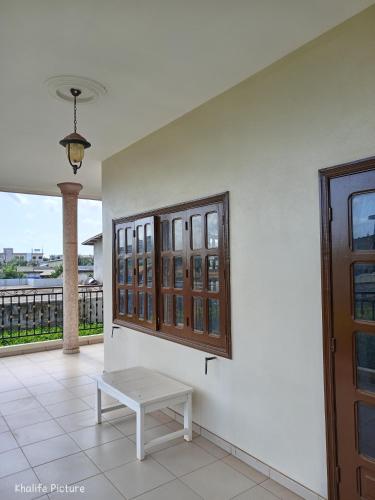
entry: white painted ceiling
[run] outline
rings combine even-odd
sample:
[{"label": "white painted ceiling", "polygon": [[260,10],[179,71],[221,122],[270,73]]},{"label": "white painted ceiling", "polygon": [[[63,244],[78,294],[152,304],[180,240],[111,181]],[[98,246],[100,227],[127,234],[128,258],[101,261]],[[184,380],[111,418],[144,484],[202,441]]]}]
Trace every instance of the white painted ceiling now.
[{"label": "white painted ceiling", "polygon": [[[58,194],[56,183],[73,180],[84,184],[83,197],[101,198],[100,162],[106,158],[234,85],[372,4],[373,0],[58,0],[0,0],[0,190],[34,193]],[[108,93],[97,102],[79,105],[78,130],[93,144],[86,154],[82,170],[74,178],[63,149],[57,142],[72,130],[72,104],[50,97],[44,82],[50,76],[72,74],[96,79],[107,87]]]}]

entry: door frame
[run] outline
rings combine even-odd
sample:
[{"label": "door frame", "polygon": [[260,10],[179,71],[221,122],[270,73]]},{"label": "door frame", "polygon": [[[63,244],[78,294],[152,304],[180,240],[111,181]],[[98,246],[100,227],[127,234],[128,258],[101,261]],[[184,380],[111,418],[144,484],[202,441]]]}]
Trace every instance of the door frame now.
[{"label": "door frame", "polygon": [[327,473],[328,483],[328,500],[339,500],[338,491],[339,471],[338,467],[337,446],[334,377],[334,351],[332,323],[333,319],[332,302],[332,267],[331,228],[332,212],[330,204],[330,181],[334,178],[363,172],[375,169],[375,156],[319,170],[320,189],[321,235],[321,283],[322,305],[323,349],[325,404]]}]

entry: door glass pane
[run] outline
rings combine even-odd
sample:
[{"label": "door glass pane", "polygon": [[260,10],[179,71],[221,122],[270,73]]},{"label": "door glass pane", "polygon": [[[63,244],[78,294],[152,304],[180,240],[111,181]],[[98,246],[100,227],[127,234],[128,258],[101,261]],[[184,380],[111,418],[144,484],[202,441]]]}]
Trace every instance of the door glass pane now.
[{"label": "door glass pane", "polygon": [[365,193],[363,194],[355,195],[352,199],[352,219],[353,241],[353,250],[371,250],[375,249],[375,193]]},{"label": "door glass pane", "polygon": [[203,299],[200,297],[193,297],[193,329],[196,331],[200,331],[201,333],[204,329],[203,320]]},{"label": "door glass pane", "polygon": [[357,386],[358,388],[366,391],[375,392],[375,335],[362,332],[358,332],[355,337],[356,343],[357,376]]},{"label": "door glass pane", "polygon": [[170,246],[169,227],[169,221],[165,221],[163,222],[162,223],[162,249],[163,251],[167,251],[170,250]]},{"label": "door glass pane", "polygon": [[353,267],[354,279],[355,310],[355,318],[370,321],[375,321],[375,264],[369,263],[355,263]]},{"label": "door glass pane", "polygon": [[125,252],[125,231],[124,229],[120,229],[118,232],[118,253],[122,254],[123,253]]},{"label": "door glass pane", "polygon": [[375,459],[375,406],[370,405],[362,402],[358,402],[357,411],[358,439],[359,453],[363,455],[372,459]]},{"label": "door glass pane", "polygon": [[126,253],[132,253],[133,241],[133,231],[131,228],[127,228],[126,231]]},{"label": "door glass pane", "polygon": [[174,288],[182,289],[183,287],[183,261],[182,257],[175,257],[174,260]]},{"label": "door glass pane", "polygon": [[217,256],[209,256],[208,259],[208,290],[214,292],[218,292],[219,290],[219,257]]},{"label": "door glass pane", "polygon": [[146,252],[151,252],[153,248],[152,241],[152,237],[151,224],[147,224],[145,225],[146,239]]},{"label": "door glass pane", "polygon": [[174,250],[177,251],[182,250],[183,246],[183,235],[182,228],[183,224],[181,219],[177,219],[173,221],[173,232]]},{"label": "door glass pane", "polygon": [[162,260],[162,286],[167,288],[170,287],[170,271],[169,262],[171,260],[167,257],[163,257]]},{"label": "door glass pane", "polygon": [[220,317],[219,300],[215,299],[208,299],[208,332],[211,334],[215,335],[219,335],[220,333]]},{"label": "door glass pane", "polygon": [[150,288],[152,287],[153,279],[152,263],[152,259],[149,257],[147,257],[146,262],[146,273],[147,287]]},{"label": "door glass pane", "polygon": [[191,221],[192,241],[192,248],[194,249],[198,249],[202,248],[202,230],[201,215],[196,215],[191,217]]},{"label": "door glass pane", "polygon": [[144,292],[139,292],[138,295],[138,315],[139,319],[144,319]]},{"label": "door glass pane", "polygon": [[218,213],[214,212],[212,213],[207,214],[207,247],[210,248],[217,248],[218,246]]},{"label": "door glass pane", "polygon": [[118,261],[118,283],[120,284],[124,284],[125,282],[125,260],[120,258]]},{"label": "door glass pane", "polygon": [[175,295],[175,325],[180,327],[184,326],[184,301],[183,296],[181,296],[177,295],[176,297]]},{"label": "door glass pane", "polygon": [[133,280],[133,272],[134,274],[133,267],[133,260],[132,258],[128,258],[127,260],[126,258],[126,283],[128,284],[132,284]]},{"label": "door glass pane", "polygon": [[134,311],[133,295],[133,291],[131,290],[127,290],[127,296],[126,311],[128,315],[132,315]]},{"label": "door glass pane", "polygon": [[137,227],[137,252],[139,253],[143,253],[144,251],[144,229],[142,225],[138,226]]},{"label": "door glass pane", "polygon": [[202,257],[200,256],[193,256],[192,259],[192,270],[193,274],[192,279],[193,285],[193,289],[198,290],[202,290],[203,288],[203,278],[202,261]]},{"label": "door glass pane", "polygon": [[146,296],[146,318],[148,321],[152,321],[153,319],[153,306],[152,295],[149,293],[147,293]]},{"label": "door glass pane", "polygon": [[172,299],[172,295],[166,294],[167,295],[163,295],[163,319],[164,323],[169,325],[172,324],[172,319],[173,315],[172,304],[173,303]]},{"label": "door glass pane", "polygon": [[124,289],[120,289],[119,292],[119,304],[118,306],[119,314],[125,315],[125,291]]},{"label": "door glass pane", "polygon": [[144,284],[144,260],[143,258],[139,258],[138,261],[138,284],[139,286]]}]

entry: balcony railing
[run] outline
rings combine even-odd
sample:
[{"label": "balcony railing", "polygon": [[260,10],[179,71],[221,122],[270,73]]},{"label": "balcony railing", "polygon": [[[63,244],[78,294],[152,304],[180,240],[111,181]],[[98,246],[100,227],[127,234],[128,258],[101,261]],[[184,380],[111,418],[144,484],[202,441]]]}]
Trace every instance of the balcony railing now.
[{"label": "balcony railing", "polygon": [[[0,289],[0,346],[37,341],[63,338],[63,287],[52,287],[50,288],[22,288]],[[102,286],[79,286],[79,335],[87,335],[103,332],[103,295]]]}]

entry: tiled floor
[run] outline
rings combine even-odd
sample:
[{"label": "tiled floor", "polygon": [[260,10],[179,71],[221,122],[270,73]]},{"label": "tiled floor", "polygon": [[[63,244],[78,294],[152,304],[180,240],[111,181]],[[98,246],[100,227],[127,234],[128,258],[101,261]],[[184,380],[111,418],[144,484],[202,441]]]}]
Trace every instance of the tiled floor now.
[{"label": "tiled floor", "polygon": [[[140,464],[135,458],[135,416],[127,409],[106,414],[103,425],[95,425],[93,408],[95,386],[92,376],[103,369],[103,344],[82,347],[79,355],[63,355],[60,350],[5,358],[0,358],[0,500],[39,498],[43,500],[59,498],[101,500],[119,500],[136,498],[140,500],[228,500],[234,498],[238,500],[295,500],[299,497],[233,457],[201,436],[195,436],[193,443],[186,443],[182,438],[160,446]],[[179,424],[160,412],[155,412],[146,417],[146,439],[156,437],[178,428]],[[56,492],[54,484],[69,491]],[[14,491],[16,485],[23,489],[23,493]],[[39,484],[47,487],[46,491],[37,489]],[[104,396],[104,404],[111,402],[110,398]]]}]

